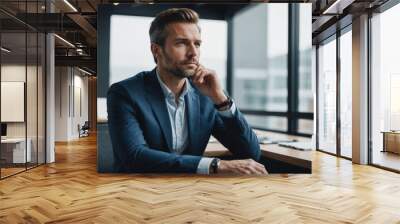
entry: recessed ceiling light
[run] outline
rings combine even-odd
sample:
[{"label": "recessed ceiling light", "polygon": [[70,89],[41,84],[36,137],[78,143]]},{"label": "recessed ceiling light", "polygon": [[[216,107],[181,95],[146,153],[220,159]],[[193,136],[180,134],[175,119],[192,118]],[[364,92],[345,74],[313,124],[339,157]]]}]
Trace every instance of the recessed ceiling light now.
[{"label": "recessed ceiling light", "polygon": [[74,45],[65,39],[60,36],[56,34],[54,34],[54,36],[61,40],[61,41],[65,43],[73,48],[75,48],[75,45]]},{"label": "recessed ceiling light", "polygon": [[78,12],[78,10],[69,2],[67,1],[69,0],[63,0],[73,11]]},{"label": "recessed ceiling light", "polygon": [[4,47],[1,47],[1,51],[3,51],[7,53],[10,53],[12,51]]},{"label": "recessed ceiling light", "polygon": [[84,73],[90,76],[93,75],[91,73],[85,70],[78,67],[78,71],[79,70]]},{"label": "recessed ceiling light", "polygon": [[356,0],[335,0],[329,7],[324,10],[322,14],[326,15],[329,14],[342,14],[344,9],[353,3]]}]

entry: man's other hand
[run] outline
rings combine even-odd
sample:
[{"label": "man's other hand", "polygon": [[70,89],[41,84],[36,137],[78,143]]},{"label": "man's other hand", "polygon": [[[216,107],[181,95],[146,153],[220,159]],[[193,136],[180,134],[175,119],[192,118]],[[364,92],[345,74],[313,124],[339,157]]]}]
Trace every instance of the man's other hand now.
[{"label": "man's other hand", "polygon": [[254,175],[267,175],[268,173],[264,166],[264,165],[261,164],[257,162],[252,159],[245,159],[243,160],[221,160],[219,165],[218,168],[218,173],[233,173],[237,174]]}]

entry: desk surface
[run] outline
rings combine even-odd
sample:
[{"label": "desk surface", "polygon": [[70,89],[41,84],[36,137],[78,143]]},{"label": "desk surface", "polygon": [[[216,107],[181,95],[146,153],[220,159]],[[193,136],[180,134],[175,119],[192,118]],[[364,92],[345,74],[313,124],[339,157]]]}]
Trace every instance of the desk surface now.
[{"label": "desk surface", "polygon": [[[4,138],[6,139],[1,139],[1,143],[17,143],[24,142],[25,140],[25,138]],[[28,141],[30,140],[28,137]]]},{"label": "desk surface", "polygon": [[[273,159],[299,166],[306,168],[311,168],[311,155],[312,151],[303,151],[289,148],[280,146],[276,144],[261,144],[260,146],[262,154],[264,157]],[[230,152],[223,146],[220,143],[216,142],[214,143],[209,143],[205,152],[204,156],[225,156],[230,155]],[[296,136],[292,136],[278,133],[256,130],[257,135],[266,136],[275,139],[291,139],[299,141],[311,141],[310,138]]]}]

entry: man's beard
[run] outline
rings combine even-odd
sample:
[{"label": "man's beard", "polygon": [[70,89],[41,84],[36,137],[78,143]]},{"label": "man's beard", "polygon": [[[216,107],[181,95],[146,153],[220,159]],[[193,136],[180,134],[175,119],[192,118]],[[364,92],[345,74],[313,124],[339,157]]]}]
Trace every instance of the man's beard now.
[{"label": "man's beard", "polygon": [[177,67],[173,68],[166,68],[167,71],[175,76],[179,78],[188,78],[194,75],[194,70],[184,70]]},{"label": "man's beard", "polygon": [[173,67],[168,66],[168,65],[172,65],[172,60],[163,48],[163,52],[165,57],[166,65],[167,65],[166,67],[165,69],[170,73],[179,78],[188,78],[194,75],[195,71],[196,70],[190,69],[185,69],[187,70],[182,69],[177,66],[171,66]]}]

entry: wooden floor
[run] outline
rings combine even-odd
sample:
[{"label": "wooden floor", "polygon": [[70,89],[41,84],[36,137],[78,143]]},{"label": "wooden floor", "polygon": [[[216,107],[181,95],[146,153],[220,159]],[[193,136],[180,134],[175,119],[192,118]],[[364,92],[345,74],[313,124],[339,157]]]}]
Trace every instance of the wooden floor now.
[{"label": "wooden floor", "polygon": [[400,155],[390,152],[388,152],[374,151],[373,158],[373,163],[381,166],[386,167],[397,170],[400,170]]},{"label": "wooden floor", "polygon": [[25,167],[21,168],[23,167],[19,167],[17,168],[0,168],[1,170],[1,178],[3,178],[17,173],[25,171],[26,169]]},{"label": "wooden floor", "polygon": [[19,173],[27,170],[28,169],[32,169],[38,166],[36,165],[38,164],[27,164],[27,167],[25,167],[25,164],[19,164],[18,167],[12,167],[0,168],[1,170],[0,169],[1,174],[1,178],[3,178]]},{"label": "wooden floor", "polygon": [[0,223],[174,223],[374,223],[400,223],[400,175],[369,166],[352,165],[350,161],[338,158],[319,152],[313,153],[313,175],[272,175],[265,177],[241,177],[227,176],[211,177],[191,175],[148,175],[100,174],[96,173],[96,141],[93,136],[79,141],[56,145],[56,163],[39,167],[0,181]]}]

